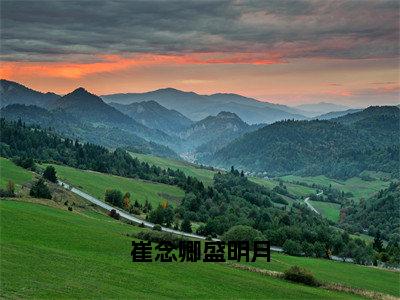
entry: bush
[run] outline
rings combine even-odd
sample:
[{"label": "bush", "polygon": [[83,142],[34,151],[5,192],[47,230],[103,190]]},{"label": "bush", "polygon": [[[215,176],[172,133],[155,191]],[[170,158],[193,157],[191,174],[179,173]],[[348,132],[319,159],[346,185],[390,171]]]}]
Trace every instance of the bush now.
[{"label": "bush", "polygon": [[117,207],[122,207],[123,205],[123,196],[121,191],[114,189],[107,189],[105,193],[105,201]]},{"label": "bush", "polygon": [[15,164],[29,170],[35,171],[36,170],[36,166],[34,161],[33,158],[16,158],[12,160]]},{"label": "bush", "polygon": [[68,208],[68,211],[73,211],[73,209],[70,205]]},{"label": "bush", "polygon": [[189,233],[193,233],[192,232],[191,224],[189,219],[185,218],[182,223],[181,226],[181,231]]},{"label": "bush", "polygon": [[120,216],[118,212],[114,209],[113,209],[109,212],[109,216],[117,220],[121,219],[120,218]]},{"label": "bush", "polygon": [[292,266],[292,267],[284,272],[284,274],[283,278],[290,281],[294,282],[301,283],[312,286],[318,286],[321,284],[320,283],[314,276],[311,272],[305,269],[298,266]]},{"label": "bush", "polygon": [[55,168],[52,166],[47,166],[43,174],[43,178],[49,180],[50,182],[57,183],[57,179],[56,172]]},{"label": "bush", "polygon": [[174,246],[178,247],[179,243],[179,241],[187,240],[186,238],[179,236],[175,235],[171,233],[159,231],[152,231],[148,230],[146,231],[142,231],[134,235],[137,239],[144,240],[152,242],[157,243],[168,241],[171,241]]},{"label": "bush", "polygon": [[51,199],[52,197],[51,193],[49,189],[42,178],[41,178],[31,187],[30,192],[30,196],[37,198],[40,198]]},{"label": "bush", "polygon": [[15,185],[13,181],[9,180],[7,184],[7,188],[5,189],[0,188],[0,197],[15,197]]},{"label": "bush", "polygon": [[250,247],[253,247],[254,243],[254,241],[259,240],[263,240],[263,236],[261,232],[249,226],[243,225],[232,226],[221,238],[224,241],[249,241]]},{"label": "bush", "polygon": [[289,239],[288,241],[287,239],[283,245],[283,249],[285,253],[289,255],[300,256],[302,253],[301,245],[295,241]]},{"label": "bush", "polygon": [[157,224],[155,224],[152,229],[155,231],[162,231],[162,229],[161,225]]}]

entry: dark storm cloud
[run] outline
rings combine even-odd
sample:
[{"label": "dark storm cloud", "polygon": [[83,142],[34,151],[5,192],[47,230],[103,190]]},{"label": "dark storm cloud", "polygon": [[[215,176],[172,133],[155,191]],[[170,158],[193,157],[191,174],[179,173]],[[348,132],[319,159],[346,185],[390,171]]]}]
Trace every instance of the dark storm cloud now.
[{"label": "dark storm cloud", "polygon": [[241,52],[274,54],[282,59],[308,57],[347,58],[351,59],[396,57],[398,53],[398,35],[399,1],[277,1],[93,1],[2,1],[1,2],[1,56],[3,60],[25,61],[44,61],[72,59],[86,61],[97,59],[96,54],[121,54],[142,53],[173,54],[199,52],[215,52],[230,53]]}]

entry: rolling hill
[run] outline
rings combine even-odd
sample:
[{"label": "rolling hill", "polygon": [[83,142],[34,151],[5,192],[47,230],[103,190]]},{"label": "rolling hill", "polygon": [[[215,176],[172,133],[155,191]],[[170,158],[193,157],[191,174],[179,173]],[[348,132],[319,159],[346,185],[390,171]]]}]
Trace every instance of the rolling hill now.
[{"label": "rolling hill", "polygon": [[[366,170],[389,172],[396,176],[399,164],[398,157],[398,114],[394,114],[391,119],[387,117],[387,108],[370,108],[355,114],[362,114],[367,116],[350,125],[345,125],[337,122],[321,121],[286,121],[278,122],[242,136],[217,152],[215,156],[210,163],[226,168],[232,165],[249,171],[260,172],[266,172],[270,175],[282,175],[290,173],[296,173],[306,175],[326,175],[338,178],[347,178],[357,175]],[[373,116],[367,112],[373,110]]]},{"label": "rolling hill", "polygon": [[101,145],[109,148],[122,147],[126,147],[144,153],[151,153],[155,155],[173,157],[177,158],[177,154],[167,147],[144,139],[131,132],[112,126],[100,126],[86,122],[76,117],[72,114],[60,109],[54,109],[50,111],[43,108],[32,105],[13,104],[2,108],[0,111],[1,117],[9,120],[18,121],[19,119],[28,124],[35,124],[45,128],[51,128],[57,132],[62,134],[70,138]]}]

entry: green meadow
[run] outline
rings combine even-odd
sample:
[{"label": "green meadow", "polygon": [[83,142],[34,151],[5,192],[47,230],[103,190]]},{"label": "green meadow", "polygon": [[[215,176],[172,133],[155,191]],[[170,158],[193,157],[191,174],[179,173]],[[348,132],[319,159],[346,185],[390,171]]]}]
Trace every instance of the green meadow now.
[{"label": "green meadow", "polygon": [[[216,171],[209,170],[201,167],[195,164],[190,163],[180,160],[176,160],[168,158],[158,157],[151,155],[134,153],[130,151],[130,154],[140,160],[160,167],[164,169],[170,168],[175,170],[179,169],[184,172],[188,176],[195,177],[200,180],[207,185],[212,185],[214,175]],[[289,192],[294,196],[305,197],[316,193],[316,189],[290,183],[285,183]],[[278,185],[279,185],[279,181],[272,179],[266,179],[255,177],[249,177],[250,180],[271,189]]]},{"label": "green meadow", "polygon": [[305,257],[297,257],[273,252],[271,258],[270,264],[262,258],[251,265],[261,268],[281,272],[293,265],[297,265],[305,268],[309,270],[314,274],[316,278],[324,282],[337,283],[352,287],[388,294],[393,296],[400,297],[400,272],[364,266],[348,263],[329,260]]},{"label": "green meadow", "polygon": [[321,215],[330,220],[334,222],[338,222],[339,220],[340,208],[340,204],[327,202],[319,201],[309,201],[309,202]]},{"label": "green meadow", "polygon": [[64,208],[56,208],[38,204],[12,200],[0,200],[1,224],[1,248],[0,289],[2,298],[150,298],[154,299],[175,298],[201,298],[214,299],[221,298],[274,299],[358,299],[358,296],[295,284],[279,279],[244,270],[235,269],[227,264],[205,263],[201,262],[193,263],[132,263],[130,255],[132,239],[126,235],[142,229],[112,219],[101,214],[90,211],[84,212],[69,211]]},{"label": "green meadow", "polygon": [[388,187],[390,183],[389,181],[384,181],[378,178],[374,178],[373,180],[367,181],[357,177],[350,178],[346,180],[341,180],[331,179],[324,176],[304,177],[292,175],[282,177],[283,181],[293,182],[297,181],[302,182],[309,184],[316,184],[328,187],[331,185],[332,187],[342,191],[352,193],[353,195],[353,199],[358,200],[362,198],[368,198],[372,196],[380,190]]},{"label": "green meadow", "polygon": [[174,170],[179,169],[183,172],[188,176],[195,177],[200,180],[206,185],[210,185],[212,184],[215,171],[209,170],[188,162],[166,158],[149,155],[130,152],[131,156],[135,157],[141,161],[147,162],[147,163],[155,165],[165,169],[169,168]]},{"label": "green meadow", "polygon": [[171,203],[175,203],[184,197],[184,191],[177,187],[164,184],[150,182],[137,179],[128,178],[101,173],[92,171],[84,170],[59,165],[51,164],[56,168],[57,175],[60,179],[100,199],[104,199],[105,191],[108,189],[118,189],[124,193],[128,191],[131,195],[131,201],[139,200],[137,201],[143,204],[146,199],[154,206],[156,206],[163,201],[167,200]]},{"label": "green meadow", "polygon": [[34,174],[31,172],[23,168],[16,165],[11,161],[8,159],[0,157],[0,186],[1,188],[5,188],[9,180],[13,181],[16,185],[17,187],[23,184],[24,183],[28,182],[33,179]]}]

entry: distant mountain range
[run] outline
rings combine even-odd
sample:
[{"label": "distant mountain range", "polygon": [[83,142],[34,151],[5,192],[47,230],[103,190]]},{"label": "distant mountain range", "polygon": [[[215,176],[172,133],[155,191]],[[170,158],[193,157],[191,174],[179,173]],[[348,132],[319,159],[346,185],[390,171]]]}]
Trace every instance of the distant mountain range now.
[{"label": "distant mountain range", "polygon": [[348,110],[340,111],[335,111],[327,113],[311,118],[313,120],[327,120],[336,118],[361,111],[363,110],[361,109],[346,109]]},{"label": "distant mountain range", "polygon": [[52,93],[42,93],[28,88],[18,83],[6,80],[1,80],[0,89],[0,108],[12,104],[17,104],[35,105],[41,107],[48,107],[57,100],[60,96],[56,94]]},{"label": "distant mountain range", "polygon": [[300,110],[302,114],[308,117],[313,117],[331,112],[344,111],[351,109],[347,106],[331,103],[324,102],[320,102],[318,103],[303,104],[301,105],[295,106],[295,108]]},{"label": "distant mountain range", "polygon": [[111,102],[123,104],[130,104],[136,102],[151,101],[155,101],[166,108],[176,110],[194,121],[198,121],[210,115],[216,115],[222,111],[228,111],[236,114],[244,121],[249,124],[270,123],[285,119],[292,119],[301,120],[306,118],[295,109],[287,106],[263,102],[250,98],[234,94],[224,94],[200,95],[193,92],[185,92],[171,88],[167,88],[145,93],[112,94],[100,96],[107,102]]},{"label": "distant mountain range", "polygon": [[[398,133],[398,107],[371,107],[364,110],[349,109],[318,115],[315,119],[328,121],[307,121],[299,112],[320,107],[335,109],[344,108],[327,103],[320,103],[314,106],[296,108],[264,102],[234,94],[214,94],[209,96],[172,89],[165,89],[139,94],[121,94],[102,96],[108,101],[115,101],[106,103],[102,98],[87,91],[83,88],[79,88],[63,96],[52,93],[41,93],[11,81],[1,80],[1,117],[37,124],[43,127],[50,127],[68,137],[102,145],[111,148],[123,147],[139,152],[177,158],[181,156],[188,160],[224,167],[234,166],[245,170],[274,175],[294,173],[309,174],[325,174],[331,176],[345,176],[356,173],[365,168],[366,162],[375,170],[393,170],[393,162],[383,161],[397,152],[393,150],[394,132]],[[377,157],[371,158],[368,153],[378,153]],[[358,161],[360,156],[365,162]]]},{"label": "distant mountain range", "polygon": [[328,121],[281,121],[244,135],[235,140],[220,150],[210,159],[203,162],[221,167],[228,168],[233,165],[242,169],[271,176],[284,174],[323,175],[340,178],[346,178],[358,175],[365,170],[388,172],[398,177],[399,163],[399,134],[400,108],[393,106],[384,107],[370,107],[362,111],[350,114]]},{"label": "distant mountain range", "polygon": [[260,127],[262,125],[249,125],[239,118],[236,114],[229,112],[224,112],[224,111],[215,116],[209,116],[195,123],[180,134],[181,138],[185,141],[187,148],[192,150],[195,155],[195,159],[199,159],[206,155],[211,155],[216,151],[220,149],[236,138],[248,132],[253,131]]},{"label": "distant mountain range", "polygon": [[129,116],[136,121],[147,127],[163,131],[171,135],[179,135],[180,132],[188,127],[193,124],[193,121],[183,115],[175,110],[168,109],[162,106],[154,101],[142,101],[144,102],[134,103],[128,104],[128,105],[110,102],[109,104],[121,112]]}]

